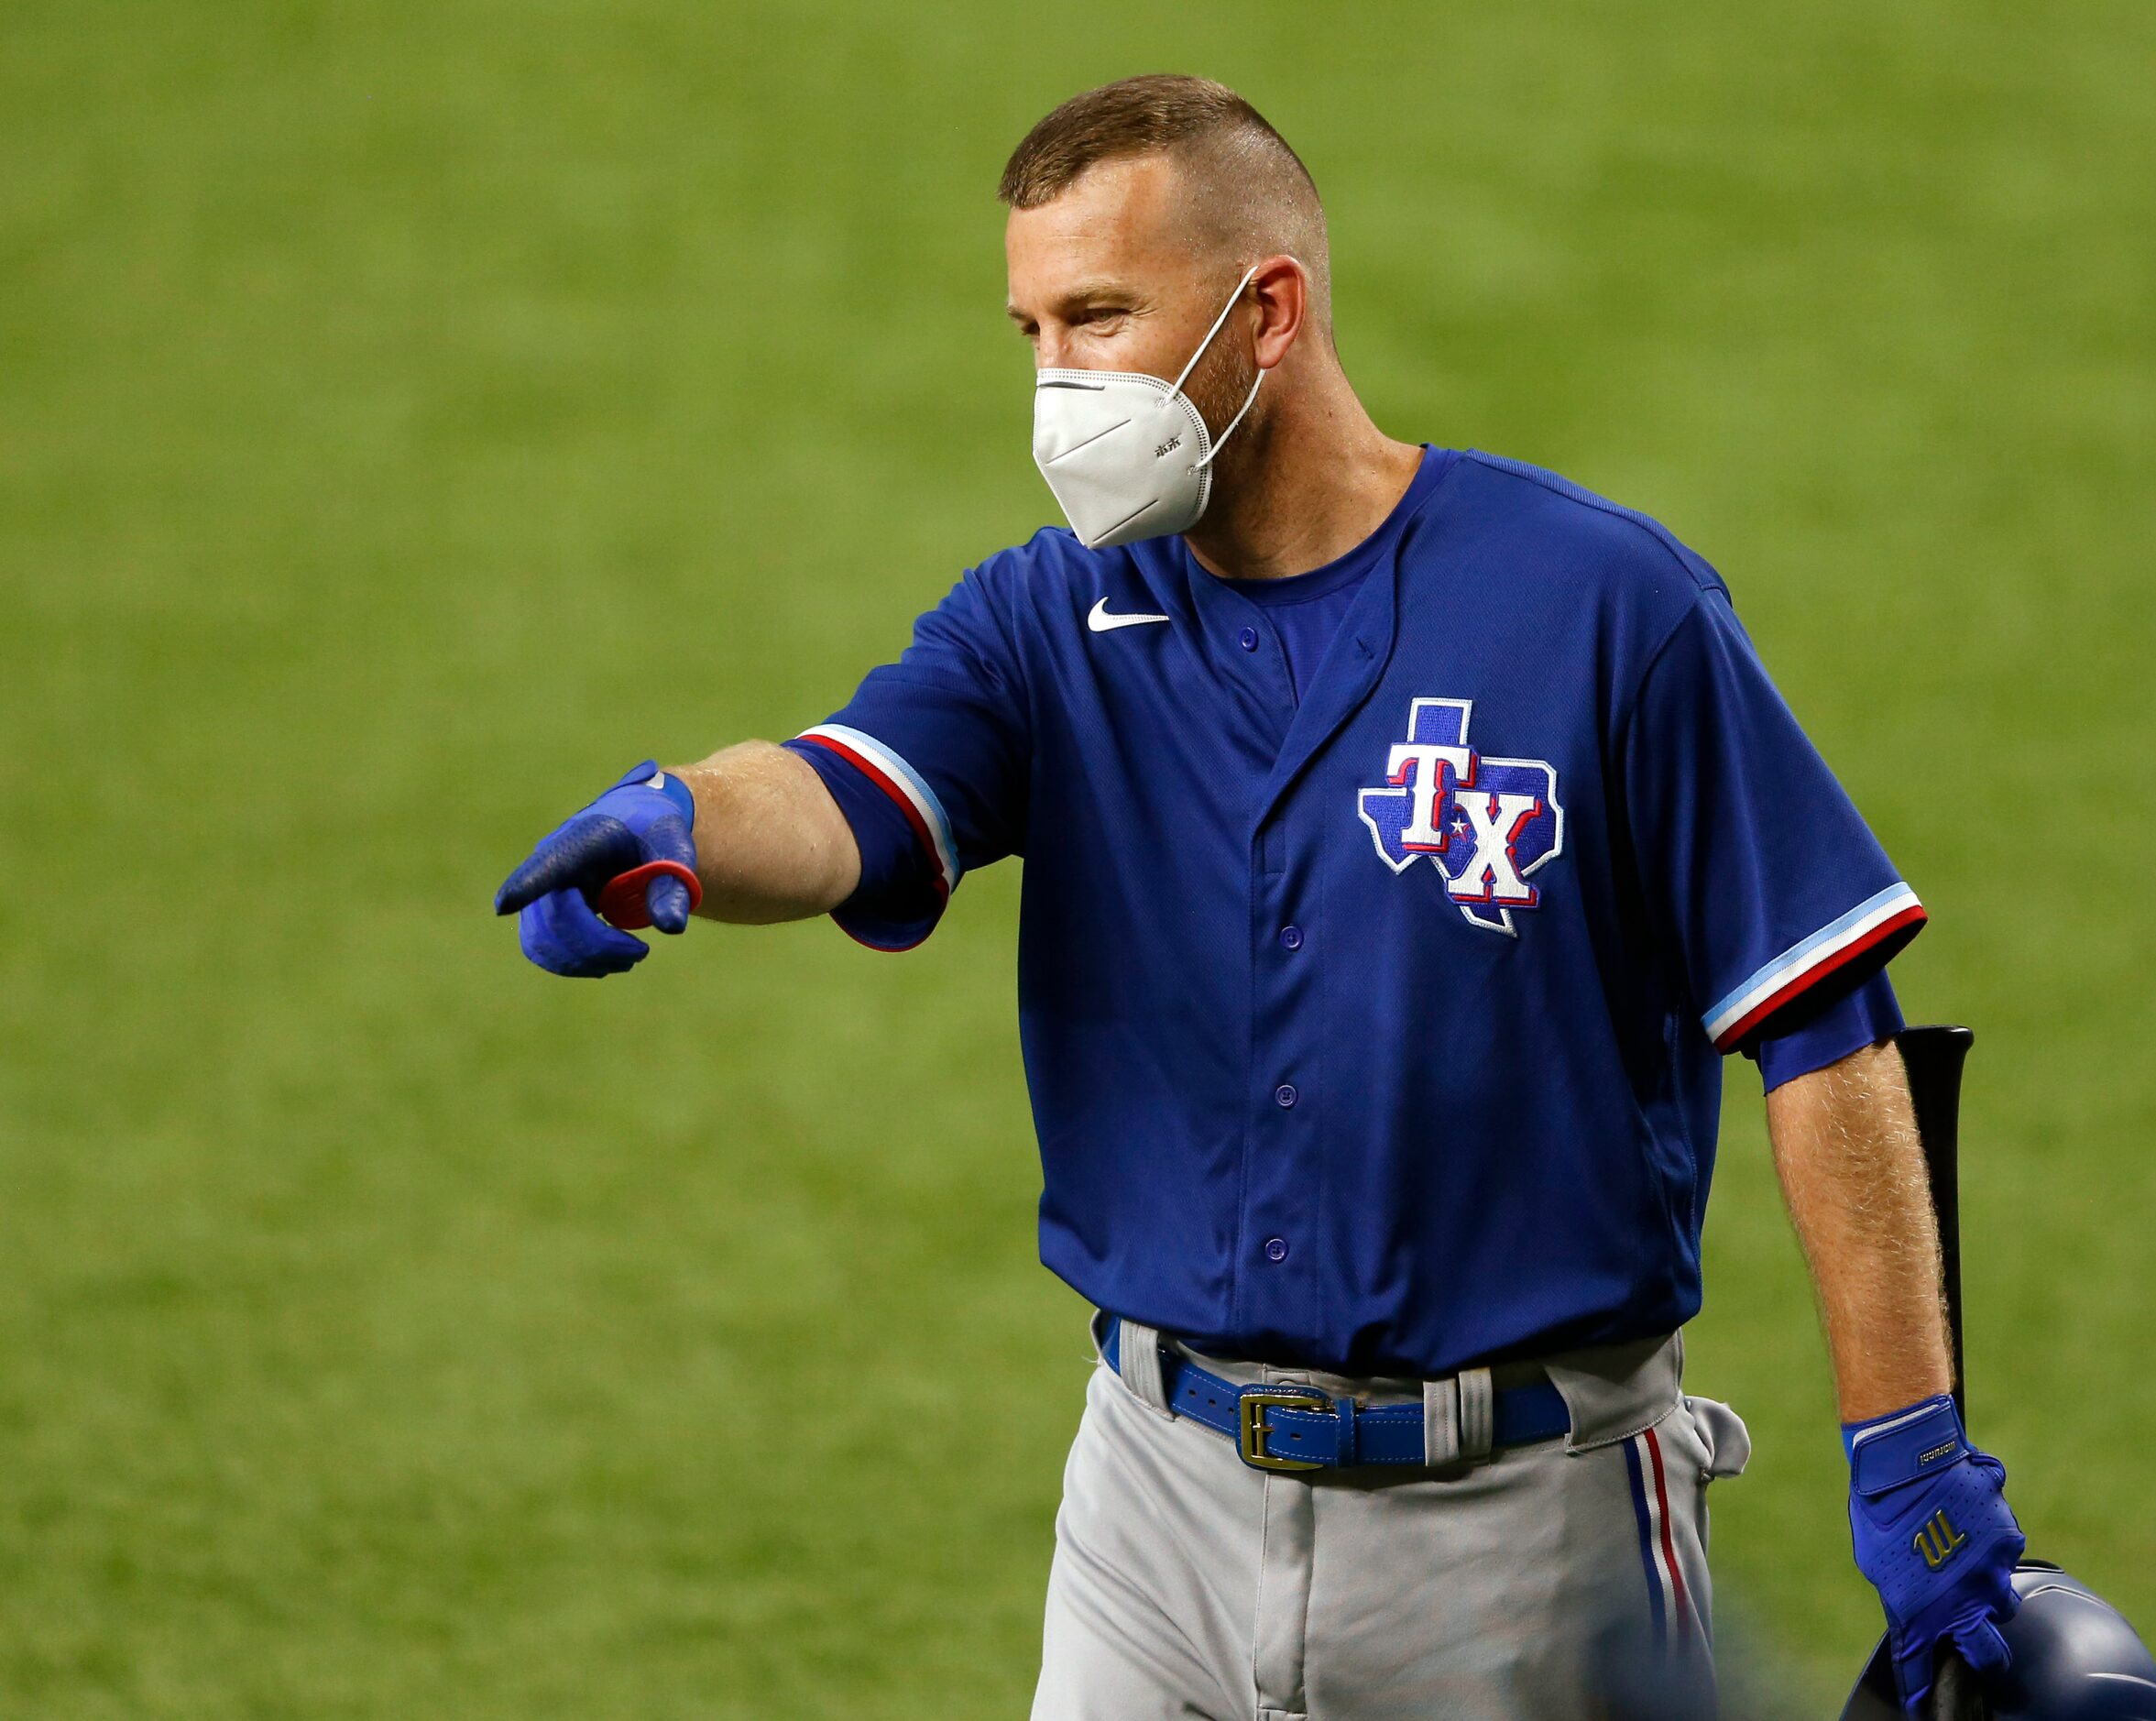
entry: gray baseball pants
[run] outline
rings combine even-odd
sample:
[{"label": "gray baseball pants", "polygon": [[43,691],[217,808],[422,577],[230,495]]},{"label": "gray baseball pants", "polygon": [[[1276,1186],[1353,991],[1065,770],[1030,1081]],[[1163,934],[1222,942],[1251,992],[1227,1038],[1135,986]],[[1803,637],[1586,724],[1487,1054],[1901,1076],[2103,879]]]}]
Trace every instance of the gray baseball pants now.
[{"label": "gray baseball pants", "polygon": [[1168,1409],[1151,1330],[1125,1323],[1120,1344],[1122,1376],[1097,1361],[1065,1474],[1033,1721],[1355,1721],[1367,1717],[1674,1716],[1713,1712],[1705,1490],[1711,1477],[1738,1474],[1750,1452],[1744,1424],[1726,1406],[1682,1395],[1680,1339],[1554,1355],[1542,1365],[1571,1413],[1568,1438],[1487,1452],[1488,1395],[1534,1370],[1467,1371],[1451,1381],[1367,1380],[1198,1356],[1199,1365],[1236,1384],[1297,1382],[1373,1404],[1424,1401],[1428,1449],[1461,1454],[1439,1467],[1267,1473],[1246,1466],[1229,1440]]}]

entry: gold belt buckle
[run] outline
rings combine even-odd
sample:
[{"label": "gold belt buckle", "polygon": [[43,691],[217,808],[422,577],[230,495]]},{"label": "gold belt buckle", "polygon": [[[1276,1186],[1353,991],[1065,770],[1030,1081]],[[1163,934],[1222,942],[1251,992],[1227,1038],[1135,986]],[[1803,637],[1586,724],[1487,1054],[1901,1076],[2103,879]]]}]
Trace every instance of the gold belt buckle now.
[{"label": "gold belt buckle", "polygon": [[1330,1397],[1311,1387],[1285,1385],[1244,1387],[1238,1399],[1241,1457],[1245,1463],[1262,1470],[1278,1472],[1301,1472],[1325,1468],[1321,1463],[1274,1455],[1266,1448],[1271,1430],[1264,1414],[1270,1408],[1292,1408],[1315,1411],[1330,1411],[1333,1405]]}]

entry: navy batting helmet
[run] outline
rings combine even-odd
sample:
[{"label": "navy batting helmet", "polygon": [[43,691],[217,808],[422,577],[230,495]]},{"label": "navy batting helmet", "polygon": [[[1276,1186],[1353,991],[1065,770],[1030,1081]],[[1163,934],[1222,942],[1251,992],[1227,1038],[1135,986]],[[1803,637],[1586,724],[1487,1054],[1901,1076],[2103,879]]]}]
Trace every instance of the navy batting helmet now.
[{"label": "navy batting helmet", "polygon": [[[2022,1606],[2002,1628],[2013,1661],[1990,1696],[1990,1713],[1999,1718],[2041,1717],[2048,1721],[2156,1721],[2156,1660],[2124,1617],[2084,1584],[2049,1562],[2025,1559],[2012,1575]],[[1882,1639],[1844,1711],[1843,1721],[1883,1721],[1899,1715],[1890,1662]]]}]

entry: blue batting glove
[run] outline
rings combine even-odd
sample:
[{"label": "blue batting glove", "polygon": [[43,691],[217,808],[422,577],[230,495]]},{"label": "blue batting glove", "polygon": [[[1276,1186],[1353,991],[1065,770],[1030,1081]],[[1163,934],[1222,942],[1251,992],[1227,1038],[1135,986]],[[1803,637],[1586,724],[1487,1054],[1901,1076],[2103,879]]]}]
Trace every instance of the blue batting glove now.
[{"label": "blue batting glove", "polygon": [[1998,1628],[2019,1606],[2010,1576],[2027,1543],[2003,1496],[2005,1466],[1968,1444],[1953,1399],[1941,1395],[1888,1416],[1843,1425],[1851,1467],[1850,1520],[1856,1564],[1882,1596],[1898,1689],[1905,1710],[1914,1711],[1931,1689],[1938,1650],[1949,1643],[1987,1682],[2006,1668],[2012,1656]]},{"label": "blue batting glove", "polygon": [[556,975],[596,978],[626,971],[648,954],[648,946],[618,927],[651,926],[669,935],[682,932],[701,896],[694,839],[695,800],[687,786],[647,761],[630,769],[613,787],[552,832],[502,885],[495,899],[497,915],[519,914],[520,945],[531,961]]}]

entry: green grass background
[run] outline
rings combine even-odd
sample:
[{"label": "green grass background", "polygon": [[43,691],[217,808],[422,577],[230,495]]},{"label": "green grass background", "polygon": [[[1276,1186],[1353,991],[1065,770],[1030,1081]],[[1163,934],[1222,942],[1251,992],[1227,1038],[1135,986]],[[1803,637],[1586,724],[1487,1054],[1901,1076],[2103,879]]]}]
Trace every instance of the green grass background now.
[{"label": "green grass background", "polygon": [[[997,169],[1023,127],[1067,93],[1134,70],[1198,69],[1241,85],[1304,150],[1330,200],[1346,362],[1389,430],[1536,459],[1662,517],[1720,565],[1788,694],[1935,915],[1897,974],[1912,1016],[1975,1023],[1965,1148],[1975,1417],[2035,1541],[2156,1626],[2151,1002],[2156,492],[2156,16],[2142,1],[1650,5],[1012,8],[402,0],[16,0],[0,17],[0,1714],[44,1717],[1007,1716],[1023,1712],[1061,1463],[1087,1368],[1079,1304],[1033,1261],[1034,1165],[1012,1031],[1013,864],[970,880],[940,937],[903,961],[867,955],[826,926],[694,933],[625,981],[567,986],[525,967],[487,897],[538,832],[640,753],[679,757],[821,718],[964,565],[1050,517],[1027,456],[1027,356],[1002,324]],[[1754,1078],[1735,1070],[1692,1381],[1749,1416],[1758,1456],[1716,1499],[1719,1584],[1759,1702],[1824,1714],[1870,1641],[1877,1609],[1847,1561],[1834,1417],[1804,1281],[1767,1168]]]}]

